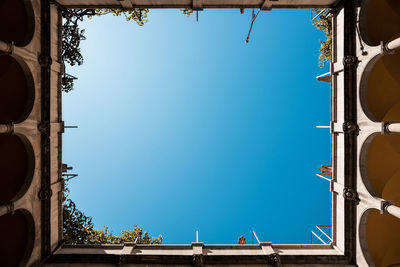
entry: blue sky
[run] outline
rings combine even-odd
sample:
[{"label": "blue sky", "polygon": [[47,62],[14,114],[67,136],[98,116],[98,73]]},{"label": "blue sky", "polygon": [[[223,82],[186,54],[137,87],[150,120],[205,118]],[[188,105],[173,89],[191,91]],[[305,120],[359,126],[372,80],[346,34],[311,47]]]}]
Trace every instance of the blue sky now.
[{"label": "blue sky", "polygon": [[84,21],[81,25],[85,30],[87,39],[81,43],[84,65],[66,69],[69,73],[78,77],[74,91],[63,95],[63,118],[67,125],[78,125],[79,129],[67,129],[63,137],[63,162],[73,166],[79,177],[70,181],[71,197],[86,214],[92,216],[96,227],[110,226],[115,234],[136,224],[145,228],[154,236],[162,233],[165,243],[189,243],[195,241],[195,231],[199,230],[199,241],[212,244],[236,243],[239,236],[244,235],[251,243],[251,231],[255,230],[261,240],[276,243],[310,243],[310,231],[318,224],[330,224],[330,200],[329,183],[315,176],[319,166],[330,163],[330,135],[328,129],[316,129],[315,125],[330,125],[330,84],[317,81],[315,77],[327,71],[318,67],[319,39],[324,39],[323,33],[316,30],[310,21],[310,10],[277,10],[261,12],[254,25],[249,44],[245,43],[251,19],[251,11],[240,14],[239,10],[206,10],[199,13],[199,23],[194,16],[187,18],[177,10],[150,10],[148,23],[141,27],[120,17],[106,16]]}]

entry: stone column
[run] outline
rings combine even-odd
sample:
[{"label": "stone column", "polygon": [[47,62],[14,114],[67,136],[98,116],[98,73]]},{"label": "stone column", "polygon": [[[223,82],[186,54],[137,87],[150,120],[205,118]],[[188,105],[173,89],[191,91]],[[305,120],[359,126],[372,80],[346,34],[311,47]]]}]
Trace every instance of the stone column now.
[{"label": "stone column", "polygon": [[11,134],[13,131],[13,126],[10,124],[0,124],[0,134]]},{"label": "stone column", "polygon": [[400,219],[400,208],[394,205],[388,205],[386,208],[386,212]]}]

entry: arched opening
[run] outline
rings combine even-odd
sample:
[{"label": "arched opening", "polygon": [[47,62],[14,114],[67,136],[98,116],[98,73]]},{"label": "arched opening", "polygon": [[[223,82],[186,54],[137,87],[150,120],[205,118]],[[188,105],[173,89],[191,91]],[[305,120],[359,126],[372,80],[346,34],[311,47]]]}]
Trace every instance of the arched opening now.
[{"label": "arched opening", "polygon": [[34,32],[34,15],[32,6],[30,0],[0,0],[0,25],[3,25],[0,28],[0,40],[7,42],[14,42],[15,45],[20,46],[24,46],[28,44],[31,40],[33,36]]},{"label": "arched opening", "polygon": [[371,114],[374,118],[370,118],[377,121],[383,121],[400,122],[400,50],[398,50],[393,54],[385,55],[376,60],[371,61],[372,66],[369,72],[367,72],[362,85],[361,90],[365,90],[365,92],[361,92],[361,102],[365,103],[364,108],[367,114]]},{"label": "arched opening", "polygon": [[0,93],[0,123],[4,124],[14,122],[20,122],[26,119],[29,115],[32,109],[34,101],[34,85],[32,75],[27,65],[23,61],[17,57],[6,55],[0,55],[0,82],[1,86]]},{"label": "arched opening", "polygon": [[366,238],[369,256],[370,254],[376,267],[385,267],[392,266],[390,267],[400,266],[400,220],[397,218],[389,214],[382,214],[377,210],[372,210],[369,215],[366,224]]},{"label": "arched opening", "polygon": [[360,28],[362,36],[365,42],[370,45],[373,46],[379,45],[381,41],[390,41],[400,36],[400,2],[397,0],[370,0],[366,1],[363,1],[360,14]]},{"label": "arched opening", "polygon": [[[400,204],[400,196],[397,192],[400,184],[400,164],[399,166],[400,158],[400,134],[395,134],[391,135],[376,135],[369,145],[366,156],[366,170],[368,182],[371,186],[376,196],[389,200],[395,201],[396,206]],[[391,186],[397,186],[394,188]]]},{"label": "arched opening", "polygon": [[32,252],[35,235],[34,221],[32,215],[25,210],[18,210],[13,214],[9,214],[0,216],[0,258],[1,266],[14,267],[25,266]]},{"label": "arched opening", "polygon": [[0,203],[5,203],[10,201],[14,201],[22,196],[30,186],[32,179],[35,165],[34,158],[34,153],[31,145],[25,137],[18,135],[0,135],[0,171],[1,175],[0,184]]}]

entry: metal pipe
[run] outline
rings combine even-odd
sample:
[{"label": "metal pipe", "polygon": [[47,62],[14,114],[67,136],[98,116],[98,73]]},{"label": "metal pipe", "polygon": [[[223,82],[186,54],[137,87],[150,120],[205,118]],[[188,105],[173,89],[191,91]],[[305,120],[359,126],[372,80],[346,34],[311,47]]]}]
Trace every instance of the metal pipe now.
[{"label": "metal pipe", "polygon": [[394,205],[391,205],[387,206],[386,210],[387,212],[388,213],[400,219],[400,208]]},{"label": "metal pipe", "polygon": [[386,44],[386,46],[387,50],[392,51],[400,47],[400,37]]}]

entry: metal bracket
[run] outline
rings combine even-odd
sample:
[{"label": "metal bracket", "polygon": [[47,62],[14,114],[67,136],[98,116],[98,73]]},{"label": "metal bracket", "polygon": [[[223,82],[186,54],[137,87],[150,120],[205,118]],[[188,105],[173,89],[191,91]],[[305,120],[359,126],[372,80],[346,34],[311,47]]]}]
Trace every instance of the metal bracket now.
[{"label": "metal bracket", "polygon": [[358,202],[359,200],[358,193],[353,189],[345,187],[343,190],[343,197],[347,200],[356,201]]},{"label": "metal bracket", "polygon": [[52,191],[51,188],[47,187],[43,188],[42,187],[38,193],[38,196],[40,200],[45,200],[49,199],[52,195]]},{"label": "metal bracket", "polygon": [[40,56],[39,54],[38,61],[42,68],[43,67],[50,67],[52,63],[52,58],[49,56],[42,54]]},{"label": "metal bracket", "polygon": [[43,122],[39,123],[37,127],[38,127],[38,131],[43,134],[46,134],[50,129],[50,124],[47,122]]},{"label": "metal bracket", "polygon": [[344,65],[339,63],[341,62],[333,62],[332,64],[331,62],[332,70],[333,71],[331,71],[333,75],[336,75],[344,70],[343,66]]},{"label": "metal bracket", "polygon": [[193,266],[204,266],[204,258],[203,254],[193,254],[192,260],[193,264]]},{"label": "metal bracket", "polygon": [[358,58],[354,56],[351,56],[347,55],[349,56],[344,56],[343,61],[343,65],[347,67],[350,67],[358,64]]},{"label": "metal bracket", "polygon": [[116,266],[120,266],[125,264],[126,262],[126,256],[121,254],[119,256],[118,254],[116,260],[115,264]]},{"label": "metal bracket", "polygon": [[282,265],[279,253],[275,253],[268,255],[268,259],[271,263],[275,264],[275,266],[279,267],[283,266]]},{"label": "metal bracket", "polygon": [[353,133],[354,131],[358,130],[358,127],[355,123],[347,121],[343,123],[343,132],[346,133]]}]

